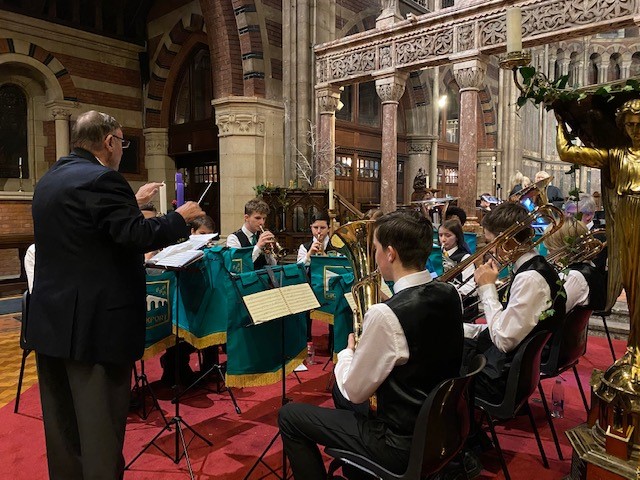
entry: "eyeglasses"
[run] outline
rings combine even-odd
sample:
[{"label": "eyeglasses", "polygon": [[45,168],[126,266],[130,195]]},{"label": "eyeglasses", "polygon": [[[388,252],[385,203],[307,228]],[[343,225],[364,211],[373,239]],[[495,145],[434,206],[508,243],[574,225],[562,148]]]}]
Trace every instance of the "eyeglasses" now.
[{"label": "eyeglasses", "polygon": [[130,141],[112,134],[112,137],[117,139],[121,141],[122,143],[122,148],[125,149],[129,147],[131,142]]}]

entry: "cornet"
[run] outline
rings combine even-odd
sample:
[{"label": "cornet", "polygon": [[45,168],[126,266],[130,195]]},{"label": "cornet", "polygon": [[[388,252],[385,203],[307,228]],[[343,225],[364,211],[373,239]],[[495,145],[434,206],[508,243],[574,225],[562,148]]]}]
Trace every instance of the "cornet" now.
[{"label": "cornet", "polygon": [[[278,259],[282,258],[288,254],[287,250],[280,245],[276,239],[272,242],[268,242],[262,250],[265,255],[272,255]],[[265,231],[261,224],[260,229],[263,234]]]},{"label": "cornet", "polygon": [[319,244],[318,252],[315,254],[320,255],[326,255],[324,244],[324,241],[327,235],[326,232],[325,234],[321,234],[317,236],[317,241]]}]

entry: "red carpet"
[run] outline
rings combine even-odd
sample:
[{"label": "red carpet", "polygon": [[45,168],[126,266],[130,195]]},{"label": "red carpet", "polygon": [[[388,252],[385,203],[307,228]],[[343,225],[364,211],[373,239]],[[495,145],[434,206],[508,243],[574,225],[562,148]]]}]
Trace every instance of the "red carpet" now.
[{"label": "red carpet", "polygon": [[[210,448],[196,437],[187,449],[197,479],[242,479],[276,432],[276,416],[280,403],[281,384],[270,386],[234,390],[243,414],[237,415],[228,394],[200,390],[188,395],[180,409],[181,417],[198,432],[214,443]],[[565,388],[565,418],[555,420],[565,460],[559,462],[539,399],[532,398],[531,404],[550,464],[550,469],[543,468],[527,417],[522,417],[509,423],[506,428],[499,427],[498,435],[513,479],[535,478],[539,480],[560,479],[569,473],[571,449],[563,431],[585,421],[586,416],[573,374],[569,372],[563,376]],[[19,414],[13,414],[14,402],[0,409],[0,456],[3,460],[4,473],[0,476],[14,480],[47,478],[45,449],[38,390],[35,386],[22,395]],[[309,371],[298,373],[303,383],[299,384],[292,374],[287,379],[287,394],[295,401],[331,406],[330,392],[325,391],[330,373],[321,371],[326,357],[318,357],[321,363],[310,366]],[[185,459],[176,464],[152,446],[148,451],[139,458],[125,475],[125,480],[162,479],[188,479]],[[162,427],[163,423],[158,411],[154,411],[145,422],[133,413],[129,419],[125,448],[125,460],[129,462]],[[606,338],[590,337],[587,354],[580,362],[579,371],[583,385],[588,390],[589,377],[594,368],[603,369],[612,363]],[[156,358],[146,362],[147,372],[164,411],[169,419],[174,415],[174,406],[169,403],[171,393],[155,381],[160,375],[159,362]],[[484,468],[482,479],[503,478],[497,459],[492,451],[481,456]],[[267,456],[267,463],[275,467],[281,465],[281,445],[278,440]],[[175,451],[175,433],[164,433],[158,444],[169,453]],[[261,466],[252,474],[251,479],[263,478],[268,470]],[[549,400],[554,380],[545,380],[544,388]],[[616,354],[621,355],[624,350],[624,342],[615,340]],[[188,441],[194,436],[186,430],[185,435]]]}]

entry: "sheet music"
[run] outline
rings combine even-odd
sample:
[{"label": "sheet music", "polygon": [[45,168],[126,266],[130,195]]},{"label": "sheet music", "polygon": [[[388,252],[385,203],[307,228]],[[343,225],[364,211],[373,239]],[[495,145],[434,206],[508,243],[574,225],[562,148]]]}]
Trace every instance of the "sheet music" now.
[{"label": "sheet music", "polygon": [[251,317],[254,324],[258,324],[289,315],[290,312],[285,302],[280,289],[271,289],[242,297]]},{"label": "sheet music", "polygon": [[355,312],[357,307],[352,293],[350,292],[348,292],[344,294],[344,296],[348,303],[353,313],[354,312]]},{"label": "sheet music", "polygon": [[200,249],[206,245],[209,240],[218,234],[207,234],[203,235],[192,235],[189,240],[184,242],[167,247],[162,250],[146,262],[148,264],[169,267],[182,267],[202,257],[204,253]]},{"label": "sheet music", "polygon": [[311,287],[308,283],[303,283],[301,284],[292,285],[280,288],[283,298],[287,305],[291,314],[299,313],[321,307]]},{"label": "sheet music", "polygon": [[389,298],[393,297],[393,293],[386,282],[382,281],[381,284],[381,291]]},{"label": "sheet music", "polygon": [[[180,252],[164,258],[158,261],[153,262],[154,265],[169,267],[174,267],[178,268],[183,267],[203,257],[204,253],[200,250],[187,250],[189,251]],[[155,257],[154,257],[147,263],[152,262]]]}]

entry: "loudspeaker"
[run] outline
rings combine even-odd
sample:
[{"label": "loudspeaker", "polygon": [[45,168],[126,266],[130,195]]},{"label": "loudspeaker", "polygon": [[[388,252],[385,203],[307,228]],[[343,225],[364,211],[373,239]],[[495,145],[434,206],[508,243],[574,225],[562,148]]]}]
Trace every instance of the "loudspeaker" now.
[{"label": "loudspeaker", "polygon": [[143,51],[138,54],[139,60],[139,65],[141,81],[142,85],[146,85],[150,79],[149,55],[147,51]]}]

